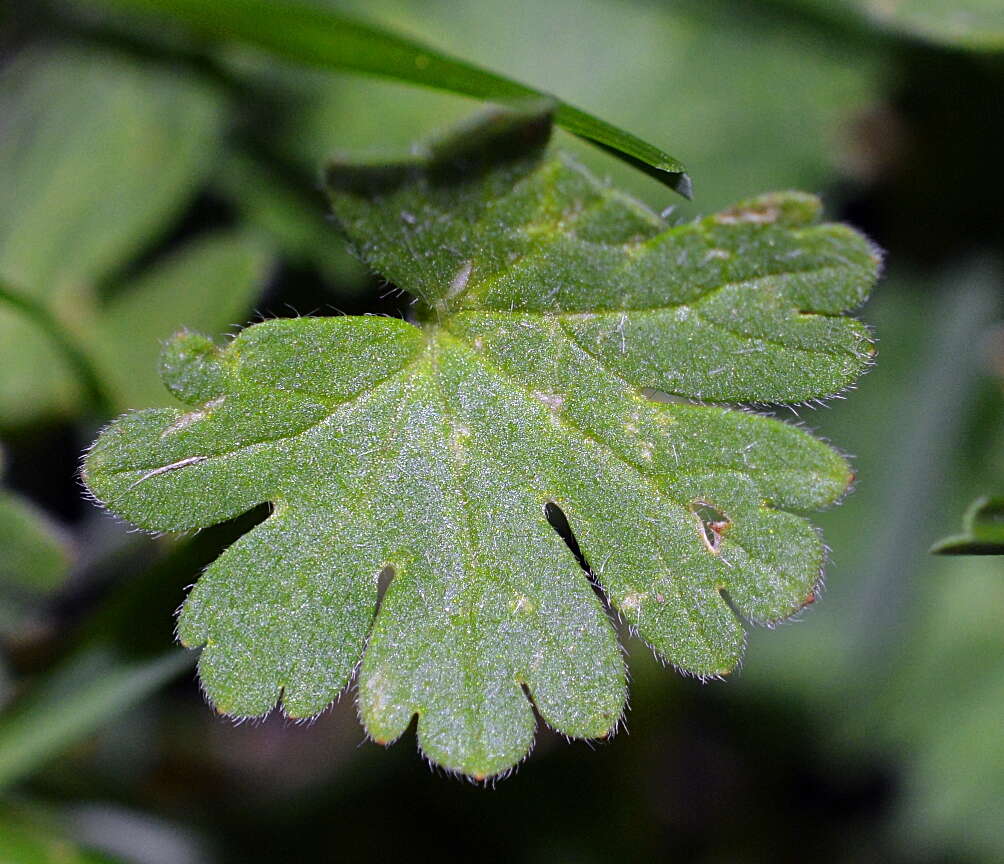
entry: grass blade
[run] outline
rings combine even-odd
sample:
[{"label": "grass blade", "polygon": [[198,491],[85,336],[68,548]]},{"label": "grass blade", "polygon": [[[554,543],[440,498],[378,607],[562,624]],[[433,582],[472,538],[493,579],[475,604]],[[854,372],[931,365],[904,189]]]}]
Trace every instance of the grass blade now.
[{"label": "grass blade", "polygon": [[121,660],[107,646],[94,645],[77,654],[47,678],[44,683],[30,698],[15,706],[0,721],[0,791],[25,776],[66,747],[100,727],[112,717],[127,710],[192,665],[195,658],[188,652],[174,648],[154,657],[128,661]]},{"label": "grass blade", "polygon": [[[74,645],[57,665],[29,686],[24,694],[0,715],[0,793],[31,774],[37,769],[192,668],[196,661],[195,653],[171,646],[172,618],[164,612],[174,607],[186,584],[224,548],[264,516],[260,510],[179,543],[136,577],[126,580],[87,621],[84,629],[74,639]],[[126,567],[135,551],[123,553],[112,549],[96,563],[100,572]]]},{"label": "grass blade", "polygon": [[360,22],[336,12],[292,0],[180,0],[98,0],[107,6],[166,14],[192,28],[221,39],[243,41],[297,63],[386,77],[489,101],[507,103],[545,97],[555,102],[554,123],[653,176],[689,199],[693,187],[683,164],[662,150],[632,134],[548,94],[374,25]]}]

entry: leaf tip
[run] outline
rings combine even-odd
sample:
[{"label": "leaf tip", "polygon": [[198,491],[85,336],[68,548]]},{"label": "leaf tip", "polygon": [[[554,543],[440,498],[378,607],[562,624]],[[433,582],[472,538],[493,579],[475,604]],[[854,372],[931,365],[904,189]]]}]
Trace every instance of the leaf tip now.
[{"label": "leaf tip", "polygon": [[672,170],[667,168],[665,169],[670,178],[667,184],[687,200],[693,200],[693,184],[692,179],[686,171]]},{"label": "leaf tip", "polygon": [[176,333],[164,344],[160,359],[160,374],[165,385],[180,400],[189,404],[196,404],[210,400],[222,392],[224,372],[221,361],[219,348],[206,336],[183,328]]}]

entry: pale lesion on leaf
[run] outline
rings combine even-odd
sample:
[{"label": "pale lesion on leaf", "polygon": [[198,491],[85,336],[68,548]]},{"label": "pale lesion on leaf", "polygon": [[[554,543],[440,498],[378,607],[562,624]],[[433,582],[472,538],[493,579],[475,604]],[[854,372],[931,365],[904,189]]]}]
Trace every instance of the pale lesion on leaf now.
[{"label": "pale lesion on leaf", "polygon": [[204,462],[210,457],[197,455],[178,460],[174,462],[148,471],[128,486],[126,491],[129,491],[145,481],[157,476]]},{"label": "pale lesion on leaf", "polygon": [[722,542],[732,525],[731,521],[723,511],[707,501],[697,500],[692,503],[690,508],[696,519],[699,528],[701,540],[708,551],[719,556]]}]

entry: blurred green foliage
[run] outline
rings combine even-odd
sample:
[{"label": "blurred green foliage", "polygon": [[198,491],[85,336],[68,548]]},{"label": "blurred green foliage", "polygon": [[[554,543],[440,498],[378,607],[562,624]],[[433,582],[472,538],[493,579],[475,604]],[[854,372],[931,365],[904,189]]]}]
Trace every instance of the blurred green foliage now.
[{"label": "blurred green foliage", "polygon": [[7,807],[0,810],[0,860],[12,864],[116,864],[117,860],[96,851],[85,849],[63,835],[58,824],[53,819],[22,808]]},{"label": "blurred green foliage", "polygon": [[837,17],[854,15],[861,19],[862,26],[870,25],[896,33],[912,36],[932,42],[971,50],[992,52],[1004,49],[1004,7],[996,0],[891,0],[851,0],[847,3],[833,3],[828,0],[783,0],[783,2],[801,3],[818,8],[822,14]]},{"label": "blurred green foliage", "polygon": [[[59,530],[46,514],[23,497],[0,488],[0,547],[5,552],[0,562],[0,591],[7,588],[39,593],[49,592],[60,586],[68,573],[70,561],[69,537]],[[8,615],[12,601],[7,599],[0,615]],[[4,472],[4,454],[0,450],[0,480]],[[0,629],[4,626],[4,618],[0,616]]]},{"label": "blurred green foliage", "polygon": [[[675,212],[689,216],[766,189],[793,187],[824,193],[829,210],[865,229],[887,249],[888,278],[863,314],[880,333],[879,364],[848,402],[800,418],[850,451],[859,477],[856,494],[822,521],[833,550],[826,591],[798,623],[753,635],[744,670],[727,684],[698,685],[659,670],[639,643],[631,644],[632,732],[591,751],[545,735],[529,765],[492,793],[433,776],[408,753],[361,746],[350,697],[310,728],[222,725],[208,712],[190,678],[178,677],[142,702],[114,700],[31,762],[8,794],[69,812],[80,803],[101,809],[106,844],[135,830],[122,806],[156,815],[164,823],[124,859],[148,863],[190,833],[206,840],[173,861],[249,861],[471,854],[458,826],[477,824],[486,856],[531,861],[661,860],[994,861],[1003,858],[1004,583],[1000,558],[929,558],[930,542],[954,530],[969,500],[1004,489],[1001,302],[1000,142],[1004,85],[998,3],[829,4],[808,0],[624,0],[548,3],[383,0],[337,6],[554,93],[673,151],[695,178],[695,202]],[[305,70],[234,42],[223,45],[89,5],[14,1],[5,8],[0,85],[0,419],[8,455],[7,484],[80,552],[73,575],[24,609],[3,599],[8,719],[36,703],[42,717],[60,710],[39,698],[90,644],[110,649],[107,671],[170,649],[171,615],[197,573],[235,534],[152,540],[128,535],[81,504],[73,472],[79,450],[120,407],[155,403],[144,380],[156,341],[183,324],[223,332],[254,317],[339,310],[400,314],[402,303],[369,279],[326,222],[318,171],[332,152],[387,154],[469,112],[470,101],[390,83]],[[29,820],[1,832],[11,861],[34,861],[53,837],[84,838],[81,820],[60,819],[58,829]],[[609,158],[583,149],[582,158],[659,209],[677,203],[667,190]],[[96,334],[115,331],[128,366],[116,376]],[[66,680],[66,703],[103,692],[84,676]]]},{"label": "blurred green foliage", "polygon": [[[101,282],[119,273],[155,238],[193,195],[212,164],[220,127],[219,105],[210,92],[199,84],[113,57],[70,51],[43,50],[20,55],[4,72],[0,90],[0,108],[7,124],[0,148],[0,170],[5,178],[0,199],[0,278],[8,292],[47,311],[74,339],[98,318]],[[18,309],[0,305],[0,364],[5,370],[0,391],[0,414],[4,425],[31,422],[47,412],[72,412],[79,404],[78,384],[50,334]]]},{"label": "blurred green foliage", "polygon": [[937,554],[984,554],[997,555],[1004,554],[1004,498],[983,496],[972,503],[967,509],[963,519],[963,533],[940,540],[930,550]]}]

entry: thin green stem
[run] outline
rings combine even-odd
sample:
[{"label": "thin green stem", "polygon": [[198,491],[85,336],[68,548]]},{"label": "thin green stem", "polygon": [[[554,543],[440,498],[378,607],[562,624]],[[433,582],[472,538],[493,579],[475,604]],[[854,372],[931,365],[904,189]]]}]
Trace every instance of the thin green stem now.
[{"label": "thin green stem", "polygon": [[75,337],[48,308],[23,296],[14,290],[7,284],[0,282],[0,303],[4,303],[18,310],[45,332],[52,342],[57,347],[76,377],[83,391],[96,412],[106,416],[113,413],[113,401],[107,391],[100,375],[87,352],[82,348]]}]

